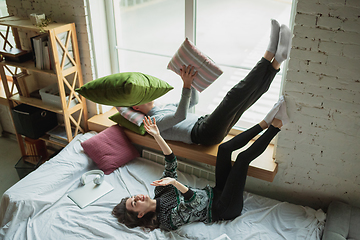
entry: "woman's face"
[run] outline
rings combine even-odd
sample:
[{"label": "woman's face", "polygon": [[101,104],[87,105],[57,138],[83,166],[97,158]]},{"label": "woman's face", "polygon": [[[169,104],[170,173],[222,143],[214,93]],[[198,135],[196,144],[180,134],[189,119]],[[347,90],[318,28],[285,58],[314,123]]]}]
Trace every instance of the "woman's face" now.
[{"label": "woman's face", "polygon": [[138,217],[140,218],[148,212],[150,207],[151,200],[149,196],[148,195],[138,194],[138,195],[130,197],[126,202],[126,209],[130,211],[133,211],[138,213]]}]

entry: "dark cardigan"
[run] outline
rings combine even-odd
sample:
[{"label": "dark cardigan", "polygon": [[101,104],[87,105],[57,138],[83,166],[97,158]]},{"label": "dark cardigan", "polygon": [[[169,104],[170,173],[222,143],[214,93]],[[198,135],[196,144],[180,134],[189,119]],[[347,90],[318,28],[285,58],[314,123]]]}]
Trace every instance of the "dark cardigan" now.
[{"label": "dark cardigan", "polygon": [[[213,196],[213,192],[211,187],[207,186],[203,189],[190,188],[187,192],[183,194],[172,185],[166,186],[159,186],[155,188],[155,198],[157,202],[156,210],[157,216],[161,229],[168,230],[175,230],[186,223],[195,222],[201,222],[208,223],[212,222],[212,216],[211,212]],[[177,179],[177,160],[174,154],[165,155],[165,169],[161,178],[169,177]]]}]

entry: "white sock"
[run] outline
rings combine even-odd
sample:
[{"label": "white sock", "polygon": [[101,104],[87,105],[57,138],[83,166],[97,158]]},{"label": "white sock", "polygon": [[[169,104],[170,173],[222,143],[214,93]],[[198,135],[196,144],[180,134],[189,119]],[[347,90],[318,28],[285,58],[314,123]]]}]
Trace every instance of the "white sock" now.
[{"label": "white sock", "polygon": [[270,124],[271,124],[281,105],[284,101],[284,97],[282,96],[281,96],[278,101],[279,102],[275,103],[273,107],[265,117],[263,120],[267,123],[268,126],[270,126]]},{"label": "white sock", "polygon": [[289,55],[291,47],[291,42],[292,38],[290,29],[285,25],[281,25],[280,30],[279,36],[279,40],[277,48],[275,55],[275,60],[280,63],[287,59]]},{"label": "white sock", "polygon": [[289,122],[289,118],[287,114],[286,107],[286,103],[287,102],[283,101],[280,106],[279,110],[275,116],[275,118],[281,120],[282,122],[283,127],[285,125]]},{"label": "white sock", "polygon": [[270,40],[269,44],[267,48],[267,52],[268,51],[272,53],[275,54],[277,49],[279,38],[280,29],[280,25],[275,19],[271,19],[271,25]]}]

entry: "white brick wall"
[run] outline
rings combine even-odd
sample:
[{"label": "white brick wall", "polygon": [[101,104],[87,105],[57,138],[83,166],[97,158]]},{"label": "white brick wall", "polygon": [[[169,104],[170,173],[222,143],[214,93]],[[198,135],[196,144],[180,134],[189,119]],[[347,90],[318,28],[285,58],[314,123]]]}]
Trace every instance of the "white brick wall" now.
[{"label": "white brick wall", "polygon": [[[274,182],[270,183],[249,177],[247,181],[247,190],[277,199],[315,207],[325,207],[334,199],[342,200],[360,207],[360,76],[360,22],[358,18],[360,14],[360,0],[298,0],[295,19],[293,44],[287,77],[284,87],[288,111],[291,121],[279,134],[276,158],[279,164],[279,170]],[[8,12],[17,16],[27,17],[30,12],[42,12],[52,15],[53,20],[65,22],[75,22],[77,30],[83,73],[85,82],[92,80],[92,75],[89,42],[85,17],[84,0],[7,0]]]},{"label": "white brick wall", "polygon": [[360,206],[360,75],[360,23],[358,19],[360,15],[360,1],[352,0],[298,0],[295,19],[293,44],[290,56],[288,73],[284,88],[291,123],[279,134],[276,159],[279,164],[279,171],[273,183],[264,183],[258,180],[249,178],[247,189],[262,194],[266,191],[267,196],[315,207],[326,207],[331,201],[336,199]]}]

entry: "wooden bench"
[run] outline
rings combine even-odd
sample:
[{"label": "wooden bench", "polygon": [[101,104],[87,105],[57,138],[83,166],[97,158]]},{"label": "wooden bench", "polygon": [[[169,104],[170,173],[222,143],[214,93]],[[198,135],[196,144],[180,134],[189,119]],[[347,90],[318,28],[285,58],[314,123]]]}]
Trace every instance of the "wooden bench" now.
[{"label": "wooden bench", "polygon": [[[166,141],[171,148],[176,156],[177,156],[215,166],[218,145],[206,146],[191,144],[187,144],[175,141]],[[263,154],[251,162],[247,175],[267,181],[272,182],[277,172],[278,167],[273,158],[274,145],[269,145]],[[116,124],[116,123],[107,118],[118,112],[114,107],[111,110],[103,114],[96,115],[88,120],[88,124],[89,130],[99,132],[111,126]],[[153,138],[149,134],[145,134],[144,136],[137,134],[129,130],[125,129],[125,132],[130,140],[135,144],[153,149],[160,150],[159,146]],[[233,162],[237,154],[243,149],[233,152]],[[223,140],[226,141],[234,136],[229,135]],[[250,143],[243,148],[247,148],[251,143]]]}]

